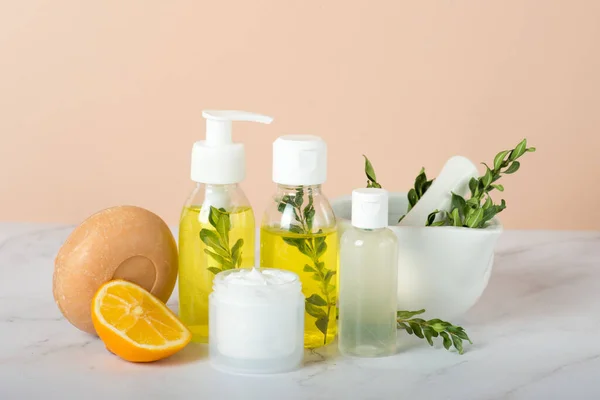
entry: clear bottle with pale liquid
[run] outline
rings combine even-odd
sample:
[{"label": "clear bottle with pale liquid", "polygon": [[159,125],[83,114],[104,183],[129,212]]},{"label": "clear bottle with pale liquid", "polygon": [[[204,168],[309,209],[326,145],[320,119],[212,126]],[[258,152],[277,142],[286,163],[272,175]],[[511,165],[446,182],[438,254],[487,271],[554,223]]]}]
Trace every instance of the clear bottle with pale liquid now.
[{"label": "clear bottle with pale liquid", "polygon": [[352,196],[352,227],[345,231],[340,241],[340,258],[339,327],[338,348],[343,355],[362,357],[373,357],[388,356],[396,353],[397,328],[396,324],[397,302],[398,247],[396,235],[388,227],[388,193],[382,189],[369,188],[354,190]]}]

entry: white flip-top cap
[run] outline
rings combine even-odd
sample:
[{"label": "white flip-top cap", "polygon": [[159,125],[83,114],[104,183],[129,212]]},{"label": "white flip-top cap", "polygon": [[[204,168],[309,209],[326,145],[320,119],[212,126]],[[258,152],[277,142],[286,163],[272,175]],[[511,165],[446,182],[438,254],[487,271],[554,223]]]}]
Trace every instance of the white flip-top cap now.
[{"label": "white flip-top cap", "polygon": [[325,182],[327,173],[327,145],[320,137],[309,135],[286,135],[278,138],[273,144],[273,182],[280,184],[293,186],[308,185],[317,185]]},{"label": "white flip-top cap", "polygon": [[374,229],[383,228],[388,226],[388,193],[386,190],[377,188],[363,188],[353,190],[352,195],[352,225],[358,228],[365,229]]},{"label": "white flip-top cap", "polygon": [[192,151],[191,179],[196,182],[208,184],[231,184],[241,182],[245,177],[245,153],[243,143],[232,143],[232,121],[248,121],[268,124],[272,122],[273,118],[263,115],[244,111],[224,110],[204,110],[201,115],[206,119],[206,140],[194,143]]}]

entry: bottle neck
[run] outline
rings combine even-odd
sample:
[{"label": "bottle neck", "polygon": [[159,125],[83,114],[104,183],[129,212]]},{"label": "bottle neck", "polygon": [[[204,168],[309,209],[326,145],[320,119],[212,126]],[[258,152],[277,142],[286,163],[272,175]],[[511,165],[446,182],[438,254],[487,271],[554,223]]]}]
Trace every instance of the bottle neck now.
[{"label": "bottle neck", "polygon": [[375,233],[380,232],[387,228],[388,227],[372,228],[366,228],[358,227],[353,225],[353,228],[364,232],[371,232]]},{"label": "bottle neck", "polygon": [[202,204],[205,206],[212,206],[219,209],[222,208],[229,211],[237,207],[249,206],[248,201],[239,184],[236,183],[232,184],[203,184],[199,183],[197,187],[197,191],[203,194],[203,199]]},{"label": "bottle neck", "polygon": [[239,184],[238,183],[228,184],[209,184],[197,182],[195,186],[199,187],[203,186],[207,191],[220,191],[227,190],[225,191],[235,190],[239,188]]},{"label": "bottle neck", "polygon": [[314,195],[318,195],[322,193],[322,189],[320,184],[318,185],[303,185],[297,186],[289,185],[277,184],[277,192],[281,194],[296,194],[300,190],[306,193]]}]

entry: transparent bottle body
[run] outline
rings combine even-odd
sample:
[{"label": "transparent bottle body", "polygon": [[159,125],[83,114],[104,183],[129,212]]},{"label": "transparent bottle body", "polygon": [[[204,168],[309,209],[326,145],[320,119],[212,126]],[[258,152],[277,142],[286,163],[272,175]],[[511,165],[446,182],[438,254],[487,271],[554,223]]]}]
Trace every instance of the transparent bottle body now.
[{"label": "transparent bottle body", "polygon": [[340,352],[345,355],[363,357],[378,357],[391,355],[396,352],[397,279],[398,274],[397,255],[397,238],[390,229],[363,230],[354,227],[347,230],[341,239],[340,246],[339,307],[339,331],[338,344]]},{"label": "transparent bottle body", "polygon": [[183,207],[179,228],[179,316],[192,332],[193,341],[206,343],[208,339],[209,308],[208,297],[212,290],[213,278],[217,272],[234,268],[254,267],[254,250],[255,222],[253,212],[245,195],[238,184],[224,185],[197,184]]},{"label": "transparent bottle body", "polygon": [[300,276],[303,293],[306,298],[304,339],[305,347],[315,348],[331,343],[334,339],[337,332],[337,290],[338,242],[335,216],[327,198],[323,195],[320,185],[295,187],[278,185],[276,193],[270,206],[266,209],[262,223],[260,237],[260,266],[264,268],[276,268],[291,271]]}]

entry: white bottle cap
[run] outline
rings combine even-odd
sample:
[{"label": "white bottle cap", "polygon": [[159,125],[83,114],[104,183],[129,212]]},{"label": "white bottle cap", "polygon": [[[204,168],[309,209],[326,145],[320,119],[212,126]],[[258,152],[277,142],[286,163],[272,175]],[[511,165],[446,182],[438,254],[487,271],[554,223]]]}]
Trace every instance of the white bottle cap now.
[{"label": "white bottle cap", "polygon": [[352,213],[351,218],[353,226],[362,229],[374,229],[383,228],[388,226],[388,193],[386,190],[377,188],[364,188],[352,190]]},{"label": "white bottle cap", "polygon": [[317,185],[325,182],[327,173],[327,145],[320,137],[308,135],[286,135],[278,138],[273,144],[273,182],[280,184],[293,186],[308,185]]},{"label": "white bottle cap", "polygon": [[243,111],[230,111],[204,110],[201,115],[206,119],[206,140],[194,143],[192,151],[191,179],[196,182],[208,184],[231,184],[241,182],[245,177],[245,153],[243,143],[232,143],[232,121],[246,121],[259,122],[267,124],[271,123],[273,119],[267,116]]}]

